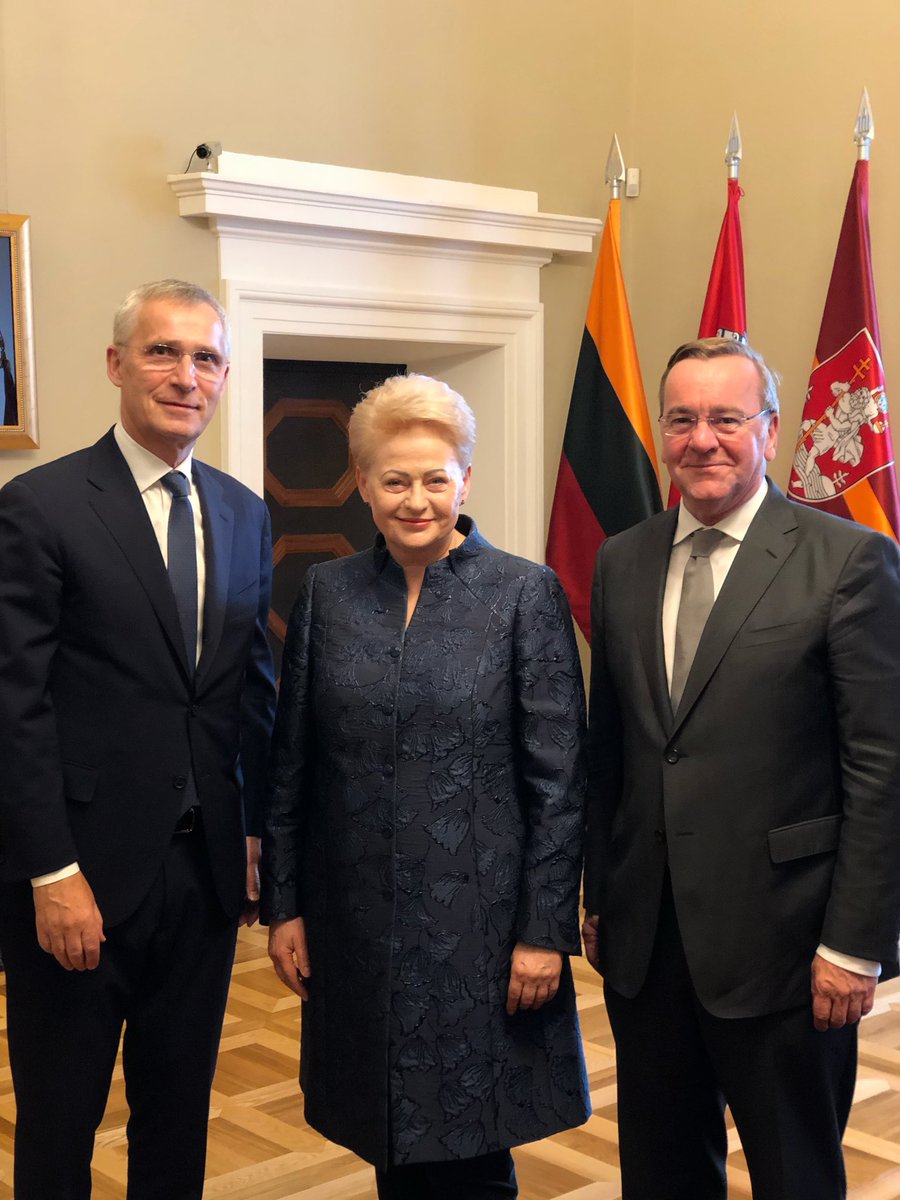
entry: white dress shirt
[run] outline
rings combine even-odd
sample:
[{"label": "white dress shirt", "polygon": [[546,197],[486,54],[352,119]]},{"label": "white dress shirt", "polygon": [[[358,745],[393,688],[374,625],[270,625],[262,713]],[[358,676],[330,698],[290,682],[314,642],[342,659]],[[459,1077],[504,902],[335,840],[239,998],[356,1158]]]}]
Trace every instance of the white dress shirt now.
[{"label": "white dress shirt", "polygon": [[[690,537],[698,529],[704,528],[703,524],[687,510],[682,502],[679,506],[677,525],[670,556],[663,604],[662,627],[667,681],[671,689],[675,647],[675,635],[685,567],[690,556]],[[759,489],[748,501],[713,527],[726,535],[708,556],[713,577],[714,601],[717,597],[743,540],[767,493],[767,486],[764,478]]]},{"label": "white dress shirt", "polygon": [[[667,681],[671,689],[675,647],[675,635],[685,566],[690,556],[690,536],[704,525],[688,511],[681,501],[667,574],[662,613],[662,630]],[[767,485],[764,478],[758,489],[751,498],[712,527],[726,535],[712,551],[709,557],[713,578],[714,598],[718,598],[722,586],[751,524],[767,494]],[[817,953],[829,962],[859,974],[878,977],[881,973],[881,963],[848,955],[819,944]]]},{"label": "white dress shirt", "polygon": [[[160,480],[174,468],[137,443],[118,422],[114,428],[114,437],[139,490],[157,540],[164,564],[168,567],[168,521],[172,503],[172,495]],[[188,496],[192,505],[197,553],[198,610],[197,656],[198,662],[202,643],[204,601],[205,597],[205,555],[201,505],[192,477],[192,452],[176,468],[188,479]],[[79,867],[77,862],[50,873],[32,878],[32,885],[36,887],[55,882],[78,873]]]},{"label": "white dress shirt", "polygon": [[[154,530],[164,563],[168,566],[168,523],[172,502],[172,495],[161,481],[173,468],[139,444],[117,423],[114,429],[115,440],[134,478]],[[204,602],[205,598],[205,555],[201,505],[192,476],[192,451],[177,468],[188,479],[188,497],[192,505],[197,555],[198,617],[197,644],[197,656],[198,662],[202,643]]]}]

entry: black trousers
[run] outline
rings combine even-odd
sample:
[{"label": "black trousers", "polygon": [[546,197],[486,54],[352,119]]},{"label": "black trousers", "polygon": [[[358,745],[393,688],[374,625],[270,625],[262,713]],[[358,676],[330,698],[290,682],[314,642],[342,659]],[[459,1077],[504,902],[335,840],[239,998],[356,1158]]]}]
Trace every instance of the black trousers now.
[{"label": "black trousers", "polygon": [[852,1102],[856,1067],[857,1026],[818,1034],[813,1027],[811,1004],[746,1020],[715,1018],[699,1004],[688,973],[671,894],[666,887],[649,975],[639,996],[628,1000],[606,986],[605,996],[617,1050],[619,1144],[624,1200],[722,1200],[726,1197],[725,1160],[727,1151],[724,1104],[730,1105],[746,1157],[755,1200],[844,1200],[846,1188],[841,1142]]},{"label": "black trousers", "polygon": [[391,1166],[385,1171],[375,1171],[379,1200],[504,1200],[518,1196],[514,1163],[510,1151],[503,1150],[467,1159]]},{"label": "black trousers", "polygon": [[226,918],[216,899],[201,833],[175,835],[153,888],[133,916],[106,934],[96,970],[68,973],[36,941],[31,884],[5,886],[0,895],[0,943],[6,965],[9,1050],[17,1108],[14,1179],[16,1200],[87,1200],[91,1193],[90,1165],[95,1133],[103,1115],[124,1022],[123,1063],[128,1106],[128,1200],[200,1200],[203,1191],[209,1102],[235,944],[236,920]]}]

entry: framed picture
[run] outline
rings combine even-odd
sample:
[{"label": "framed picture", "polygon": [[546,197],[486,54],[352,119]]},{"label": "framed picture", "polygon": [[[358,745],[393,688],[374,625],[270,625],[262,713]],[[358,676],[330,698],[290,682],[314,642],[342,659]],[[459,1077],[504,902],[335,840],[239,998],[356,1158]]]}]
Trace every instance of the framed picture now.
[{"label": "framed picture", "polygon": [[0,449],[37,448],[39,444],[35,377],[29,233],[29,217],[21,215],[0,214]]}]

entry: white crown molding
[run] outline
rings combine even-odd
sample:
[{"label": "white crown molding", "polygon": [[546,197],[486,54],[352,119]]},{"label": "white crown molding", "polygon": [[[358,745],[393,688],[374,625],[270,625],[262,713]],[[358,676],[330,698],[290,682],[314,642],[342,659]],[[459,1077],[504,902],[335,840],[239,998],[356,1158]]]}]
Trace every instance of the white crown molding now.
[{"label": "white crown molding", "polygon": [[479,430],[471,502],[480,526],[494,544],[533,559],[542,559],[544,534],[543,461],[543,311],[540,301],[540,269],[555,256],[591,252],[601,221],[539,212],[537,193],[223,152],[217,170],[169,177],[182,217],[207,223],[217,239],[221,298],[234,326],[231,371],[222,420],[223,468],[263,494],[263,363],[265,356],[398,363],[443,378],[465,396],[475,411]]},{"label": "white crown molding", "polygon": [[515,255],[538,252],[545,262],[554,255],[589,253],[602,222],[595,219],[538,212],[536,193],[477,185],[244,155],[224,153],[218,158],[218,170],[168,176],[168,181],[177,197],[181,216],[214,221],[233,232],[260,233],[260,226],[282,226],[282,236],[312,236],[316,230],[370,235],[379,241],[426,240],[468,246],[473,253],[483,253],[486,248]]}]

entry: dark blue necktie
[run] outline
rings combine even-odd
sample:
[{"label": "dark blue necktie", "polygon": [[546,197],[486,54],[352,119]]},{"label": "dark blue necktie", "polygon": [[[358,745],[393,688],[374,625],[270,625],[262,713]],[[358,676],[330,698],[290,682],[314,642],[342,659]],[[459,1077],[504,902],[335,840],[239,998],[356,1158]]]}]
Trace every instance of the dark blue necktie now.
[{"label": "dark blue necktie", "polygon": [[182,472],[174,470],[162,477],[161,482],[172,496],[167,538],[168,571],[175,598],[190,670],[194,671],[196,663],[198,608],[197,556],[193,511],[188,492],[189,482]]}]

